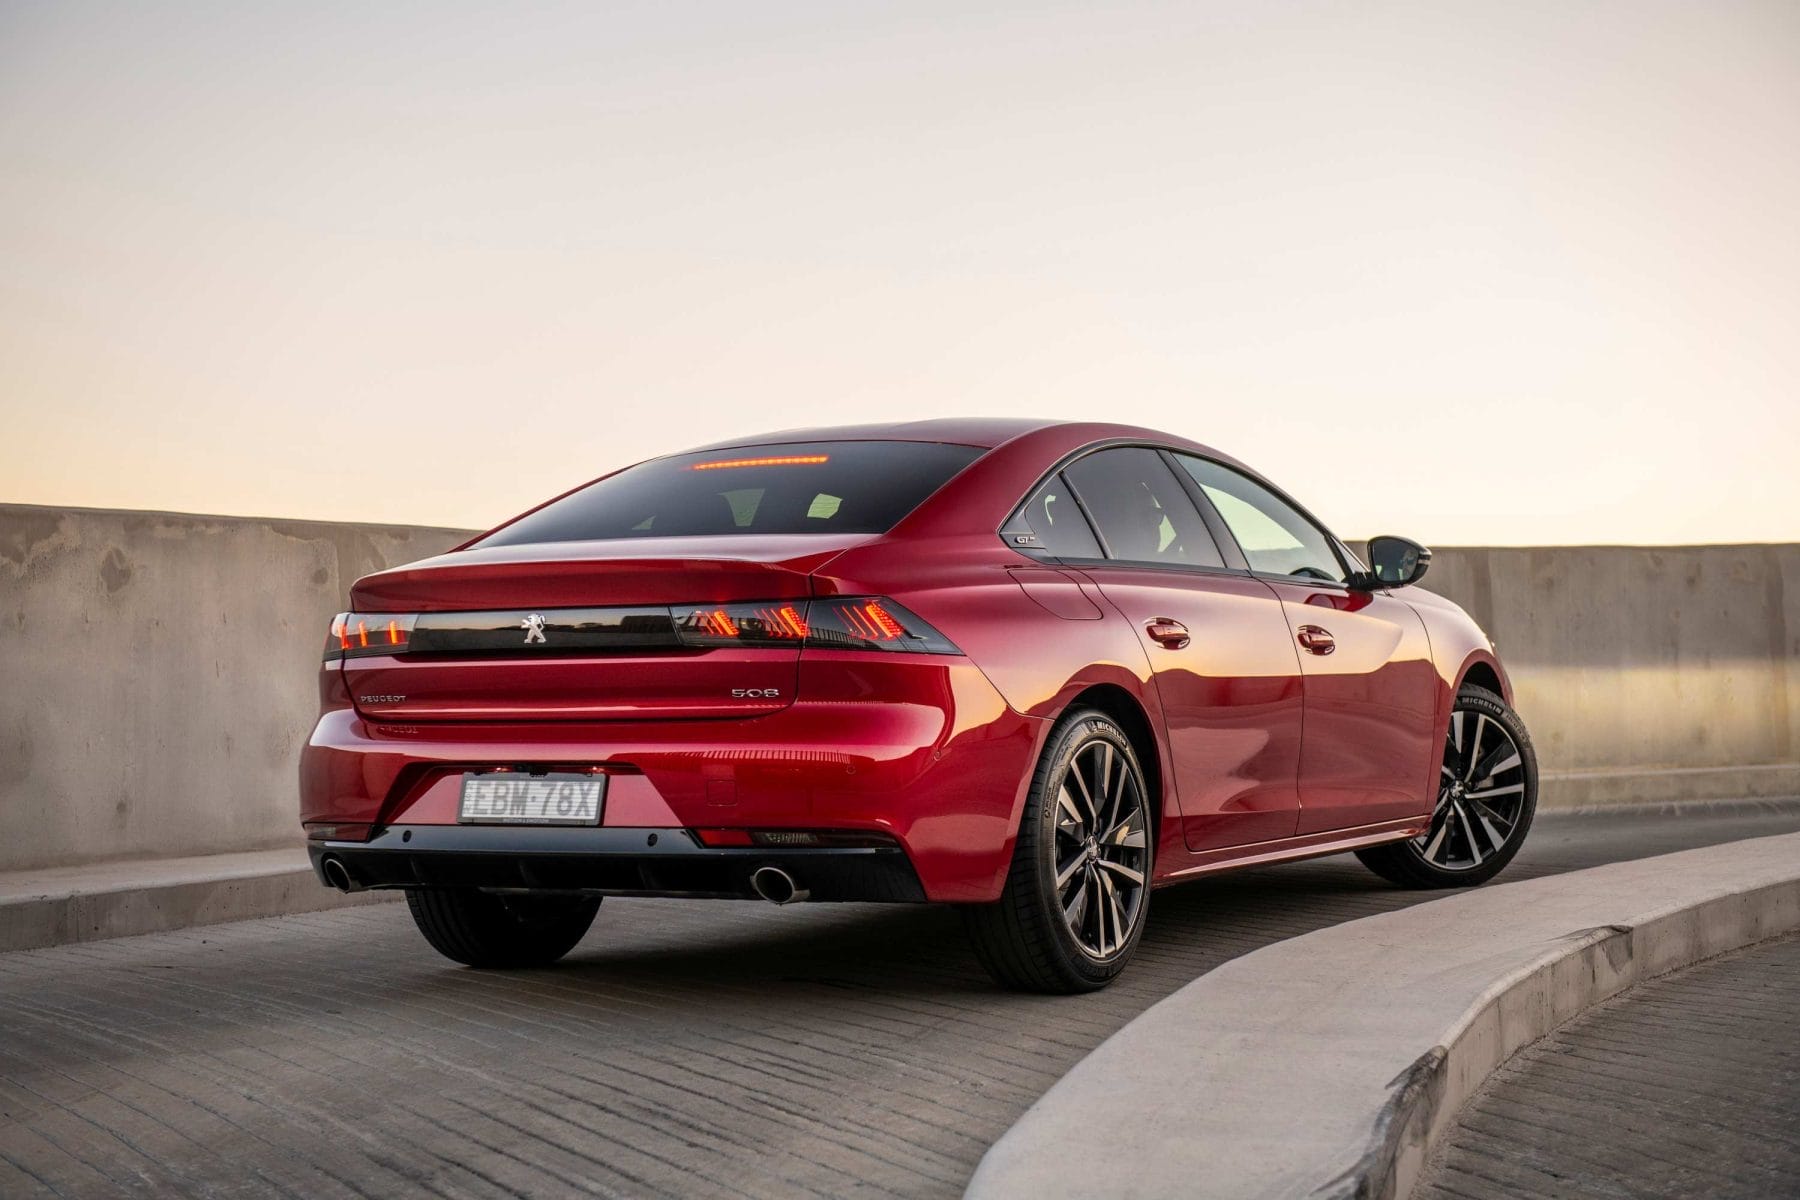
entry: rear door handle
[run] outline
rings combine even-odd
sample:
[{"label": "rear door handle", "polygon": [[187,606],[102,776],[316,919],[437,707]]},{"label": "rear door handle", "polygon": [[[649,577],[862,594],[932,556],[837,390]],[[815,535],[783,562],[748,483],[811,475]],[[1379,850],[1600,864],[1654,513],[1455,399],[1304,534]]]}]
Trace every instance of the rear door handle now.
[{"label": "rear door handle", "polygon": [[1187,628],[1180,622],[1169,618],[1157,617],[1151,619],[1146,626],[1147,635],[1165,648],[1176,650],[1183,648],[1190,644],[1191,639]]},{"label": "rear door handle", "polygon": [[1301,646],[1311,653],[1317,655],[1329,655],[1335,650],[1335,639],[1329,631],[1321,627],[1309,624],[1300,626],[1297,632],[1297,637]]}]

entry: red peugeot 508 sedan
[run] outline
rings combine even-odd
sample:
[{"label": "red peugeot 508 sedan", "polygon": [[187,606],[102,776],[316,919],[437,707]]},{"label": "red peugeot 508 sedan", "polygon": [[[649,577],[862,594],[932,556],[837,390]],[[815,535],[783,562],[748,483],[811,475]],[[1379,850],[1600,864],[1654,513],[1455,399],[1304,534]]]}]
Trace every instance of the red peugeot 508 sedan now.
[{"label": "red peugeot 508 sedan", "polygon": [[321,679],[322,715],[301,759],[302,818],[320,880],[341,889],[403,888],[422,934],[446,957],[480,968],[544,965],[564,956],[587,932],[605,895],[959,904],[978,957],[1002,984],[1051,992],[1096,989],[1121,971],[1144,930],[1152,888],[1234,866],[1352,851],[1383,878],[1414,888],[1472,885],[1494,876],[1517,852],[1535,813],[1536,759],[1490,640],[1455,604],[1413,588],[1431,554],[1405,538],[1374,538],[1368,564],[1267,480],[1210,448],[1145,429],[1105,424],[949,420],[778,433],[650,460],[584,485],[443,555],[359,579],[329,635]]}]

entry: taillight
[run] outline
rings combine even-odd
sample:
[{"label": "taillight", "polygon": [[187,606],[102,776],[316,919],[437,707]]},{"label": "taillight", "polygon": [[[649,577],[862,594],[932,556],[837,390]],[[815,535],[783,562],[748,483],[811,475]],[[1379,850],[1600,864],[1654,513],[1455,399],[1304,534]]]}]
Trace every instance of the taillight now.
[{"label": "taillight", "polygon": [[407,649],[417,614],[371,613],[357,613],[345,612],[334,616],[324,651],[326,661],[340,658],[403,653]]},{"label": "taillight", "polygon": [[834,597],[807,601],[734,604],[679,608],[674,611],[677,634],[684,644],[696,646],[796,646],[952,654],[961,653],[948,639],[902,606],[881,597]]},{"label": "taillight", "polygon": [[796,646],[804,643],[808,633],[805,601],[795,603],[734,604],[678,609],[675,613],[677,635],[683,644],[698,646]]},{"label": "taillight", "polygon": [[839,597],[812,601],[808,616],[809,624],[808,646],[827,648],[875,649],[893,651],[954,654],[961,652],[947,638],[914,614],[891,600],[877,597]]},{"label": "taillight", "polygon": [[823,622],[830,620],[834,627],[831,631],[861,642],[885,644],[899,642],[907,638],[907,629],[879,599],[840,602],[831,606],[821,613],[821,633],[825,632]]}]

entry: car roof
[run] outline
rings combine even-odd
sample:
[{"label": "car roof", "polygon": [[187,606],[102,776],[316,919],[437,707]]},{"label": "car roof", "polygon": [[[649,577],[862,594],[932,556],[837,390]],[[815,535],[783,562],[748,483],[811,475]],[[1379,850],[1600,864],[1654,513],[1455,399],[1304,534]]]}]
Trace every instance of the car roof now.
[{"label": "car roof", "polygon": [[1154,429],[1119,424],[1039,418],[951,417],[912,421],[801,428],[742,436],[680,451],[684,454],[786,443],[829,441],[869,441],[888,440],[951,443],[991,449],[1031,434],[1049,434],[1048,441],[1071,449],[1084,443],[1111,440],[1141,441],[1193,450],[1238,466],[1232,458],[1191,440]]},{"label": "car roof", "polygon": [[799,428],[747,435],[693,448],[682,453],[792,442],[893,440],[950,443],[987,448],[998,446],[1020,435],[1062,423],[1052,420],[1025,418],[950,417],[910,421]]},{"label": "car roof", "polygon": [[[1004,496],[1008,510],[1060,460],[1102,443],[1146,444],[1199,454],[1240,470],[1274,489],[1274,485],[1241,462],[1210,447],[1164,431],[1122,424],[1037,418],[951,417],[910,421],[810,427],[750,434],[671,452],[645,462],[685,455],[802,442],[859,441],[906,441],[963,445],[982,449],[983,472],[960,472],[890,531],[959,532],[972,521],[979,525],[991,494]],[[605,478],[605,474],[544,502],[539,509]],[[464,544],[472,545],[512,522],[508,521]]]}]

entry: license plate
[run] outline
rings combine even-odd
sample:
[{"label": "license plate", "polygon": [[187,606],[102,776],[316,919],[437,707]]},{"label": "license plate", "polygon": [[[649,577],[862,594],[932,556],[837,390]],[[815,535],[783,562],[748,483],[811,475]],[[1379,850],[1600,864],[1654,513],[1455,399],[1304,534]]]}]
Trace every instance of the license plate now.
[{"label": "license plate", "polygon": [[552,825],[598,825],[601,817],[607,776],[591,774],[560,774],[484,773],[468,772],[463,775],[458,819],[463,823]]}]

